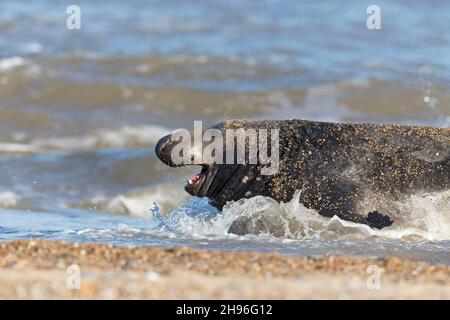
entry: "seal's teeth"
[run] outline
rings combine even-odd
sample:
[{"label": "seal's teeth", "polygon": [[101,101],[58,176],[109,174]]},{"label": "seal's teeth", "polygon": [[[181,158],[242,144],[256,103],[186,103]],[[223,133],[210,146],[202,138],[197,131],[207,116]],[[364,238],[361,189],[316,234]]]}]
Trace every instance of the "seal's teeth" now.
[{"label": "seal's teeth", "polygon": [[191,184],[192,184],[192,180],[190,179],[188,179],[188,183]]}]

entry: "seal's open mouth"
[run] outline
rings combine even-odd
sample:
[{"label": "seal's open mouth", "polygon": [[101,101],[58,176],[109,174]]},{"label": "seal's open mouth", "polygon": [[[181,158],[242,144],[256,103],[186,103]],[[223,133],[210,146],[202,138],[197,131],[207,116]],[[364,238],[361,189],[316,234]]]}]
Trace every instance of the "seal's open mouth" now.
[{"label": "seal's open mouth", "polygon": [[196,196],[201,196],[202,193],[206,193],[208,189],[208,185],[210,184],[210,180],[212,171],[211,166],[204,164],[200,165],[202,166],[201,172],[193,176],[187,182],[185,189],[189,194]]},{"label": "seal's open mouth", "polygon": [[[185,189],[188,193],[194,196],[201,197],[206,196],[213,181],[221,181],[214,178],[219,168],[215,163],[200,163],[201,171],[188,180]],[[172,140],[170,134],[161,138],[158,142],[155,148],[155,153],[160,160],[167,165],[173,167],[180,167],[198,165],[194,163],[194,157],[193,155],[186,161],[177,162],[172,160],[174,146],[178,144],[179,140]]]}]

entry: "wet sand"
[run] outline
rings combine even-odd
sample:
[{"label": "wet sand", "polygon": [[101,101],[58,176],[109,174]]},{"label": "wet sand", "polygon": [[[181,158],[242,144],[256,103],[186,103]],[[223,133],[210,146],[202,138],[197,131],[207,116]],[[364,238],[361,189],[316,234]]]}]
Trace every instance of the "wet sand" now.
[{"label": "wet sand", "polygon": [[38,240],[25,240],[0,244],[0,299],[46,299],[50,298],[75,299],[245,299],[370,299],[374,298],[397,299],[403,298],[434,299],[450,299],[450,266],[429,264],[395,258],[371,259],[348,257],[307,258],[274,254],[215,252],[186,248],[167,249],[147,247],[123,247],[100,244],[71,244]]}]

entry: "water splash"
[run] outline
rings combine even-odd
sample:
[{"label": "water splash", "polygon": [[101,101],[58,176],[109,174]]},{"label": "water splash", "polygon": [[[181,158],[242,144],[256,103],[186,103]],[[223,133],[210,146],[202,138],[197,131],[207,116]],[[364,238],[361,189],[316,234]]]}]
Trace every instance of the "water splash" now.
[{"label": "water splash", "polygon": [[207,203],[206,199],[195,200],[172,211],[165,220],[166,225],[175,232],[195,237],[213,238],[227,237],[231,234],[265,236],[285,239],[302,240],[366,240],[372,237],[403,240],[416,242],[425,241],[441,241],[450,240],[450,192],[437,193],[412,196],[400,204],[405,218],[382,230],[373,229],[366,225],[346,221],[335,216],[331,219],[321,216],[314,210],[304,207],[299,201],[302,192],[298,191],[290,202],[280,203],[268,197],[258,196],[248,199],[242,199],[236,202],[229,202],[220,213],[215,212]]}]

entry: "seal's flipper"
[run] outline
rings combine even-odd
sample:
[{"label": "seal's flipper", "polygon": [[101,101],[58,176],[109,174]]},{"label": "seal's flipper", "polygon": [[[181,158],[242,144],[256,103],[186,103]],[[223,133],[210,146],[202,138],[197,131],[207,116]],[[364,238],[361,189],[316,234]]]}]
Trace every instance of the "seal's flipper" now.
[{"label": "seal's flipper", "polygon": [[393,221],[388,215],[384,215],[380,213],[377,211],[373,211],[368,213],[367,220],[369,226],[373,228],[381,229],[388,226],[392,225]]},{"label": "seal's flipper", "polygon": [[376,211],[369,212],[367,216],[361,214],[357,204],[364,196],[358,192],[357,186],[348,181],[343,180],[333,176],[333,179],[324,179],[319,183],[313,184],[304,189],[301,195],[300,202],[308,208],[316,209],[320,215],[327,217],[331,217],[335,215],[344,220],[365,224],[373,228],[381,229],[390,225],[394,222],[388,215],[384,215]]}]

